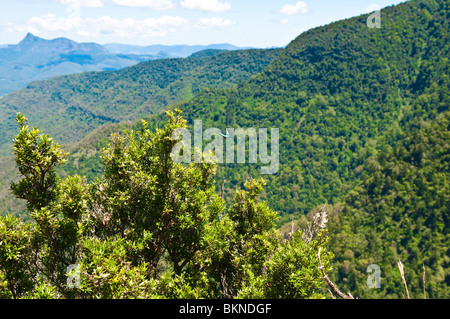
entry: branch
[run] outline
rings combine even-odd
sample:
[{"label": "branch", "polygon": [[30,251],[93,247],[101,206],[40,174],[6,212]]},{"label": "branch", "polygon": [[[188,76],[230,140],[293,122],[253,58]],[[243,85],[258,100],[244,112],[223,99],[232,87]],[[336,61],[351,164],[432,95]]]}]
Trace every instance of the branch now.
[{"label": "branch", "polygon": [[224,191],[224,184],[226,183],[226,179],[224,178],[221,185],[221,198],[223,201]]},{"label": "branch", "polygon": [[424,299],[426,299],[426,288],[425,290],[426,284],[426,270],[424,264],[423,265],[423,272],[422,276],[423,284],[424,295]]},{"label": "branch", "polygon": [[404,271],[404,267],[403,263],[399,260],[397,264],[401,275],[401,278],[405,286],[406,291],[407,295],[407,299],[410,299],[410,296],[406,281]]},{"label": "branch", "polygon": [[323,275],[323,277],[322,277],[326,282],[333,292],[343,299],[354,299],[352,295],[350,294],[346,295],[341,292],[331,281],[325,272],[324,268],[321,262],[320,255],[321,247],[319,247],[318,255],[319,267]]}]

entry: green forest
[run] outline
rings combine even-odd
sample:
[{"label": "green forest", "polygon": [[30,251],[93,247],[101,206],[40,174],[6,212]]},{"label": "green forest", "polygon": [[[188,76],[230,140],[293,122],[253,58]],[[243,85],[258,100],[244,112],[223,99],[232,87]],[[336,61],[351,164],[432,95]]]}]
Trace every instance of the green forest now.
[{"label": "green forest", "polygon": [[43,81],[32,82],[25,89],[17,91],[0,99],[0,155],[11,154],[12,141],[15,131],[14,119],[18,110],[22,110],[35,125],[43,128],[62,143],[70,143],[77,142],[92,130],[104,124],[139,119],[148,115],[158,113],[166,106],[191,98],[203,88],[212,87],[223,88],[236,86],[239,82],[263,70],[279,53],[282,49],[261,50],[249,50],[227,51],[209,50],[196,53],[186,59],[178,58],[151,60],[118,71],[98,72],[88,72],[58,77]]},{"label": "green forest", "polygon": [[[32,83],[27,88],[0,99],[2,141],[1,153],[0,204],[4,212],[0,218],[0,297],[12,298],[331,298],[322,269],[341,292],[363,299],[448,299],[450,224],[450,118],[449,101],[450,14],[449,1],[414,0],[382,9],[382,28],[367,28],[367,14],[304,31],[284,49],[199,52],[188,58],[148,61],[120,71],[87,73]],[[193,130],[194,120],[202,119],[204,128],[279,128],[279,169],[276,175],[260,175],[261,164],[176,163],[169,157],[176,141],[171,134],[178,128]],[[66,284],[68,265],[78,264],[79,288]],[[380,266],[380,288],[367,285],[370,265]],[[404,275],[397,265],[402,261]]]}]

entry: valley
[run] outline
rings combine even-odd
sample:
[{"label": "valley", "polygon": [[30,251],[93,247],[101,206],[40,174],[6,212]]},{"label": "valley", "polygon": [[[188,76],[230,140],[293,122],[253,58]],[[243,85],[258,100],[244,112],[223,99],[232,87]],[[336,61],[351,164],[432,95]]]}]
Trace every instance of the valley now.
[{"label": "valley", "polygon": [[[402,298],[405,293],[396,262],[401,259],[406,266],[408,286],[416,298],[448,298],[450,225],[450,113],[449,109],[450,1],[411,0],[399,5],[383,8],[382,28],[367,28],[367,14],[308,30],[292,40],[286,48],[266,49],[223,50],[209,49],[181,58],[167,58],[147,61],[115,71],[81,73],[37,81],[0,99],[0,153],[3,172],[0,176],[0,204],[3,211],[26,219],[25,203],[17,203],[7,189],[10,181],[16,178],[12,153],[12,140],[18,130],[13,118],[22,111],[34,126],[53,137],[69,153],[67,162],[58,168],[59,177],[81,175],[90,183],[106,172],[102,161],[102,150],[111,145],[111,134],[127,129],[139,132],[143,118],[152,130],[165,127],[166,112],[180,109],[188,129],[193,132],[196,121],[201,120],[204,128],[213,127],[225,133],[227,128],[279,128],[279,169],[273,174],[261,175],[261,163],[222,163],[218,165],[214,188],[230,204],[249,179],[262,177],[266,182],[261,198],[277,213],[276,224],[278,229],[288,229],[290,225],[305,226],[319,210],[324,209],[328,215],[329,250],[334,254],[332,277],[341,290],[350,292],[360,298]],[[367,267],[373,264],[380,265],[382,289],[372,289],[366,285]],[[427,286],[423,287],[422,270],[427,267]]]}]

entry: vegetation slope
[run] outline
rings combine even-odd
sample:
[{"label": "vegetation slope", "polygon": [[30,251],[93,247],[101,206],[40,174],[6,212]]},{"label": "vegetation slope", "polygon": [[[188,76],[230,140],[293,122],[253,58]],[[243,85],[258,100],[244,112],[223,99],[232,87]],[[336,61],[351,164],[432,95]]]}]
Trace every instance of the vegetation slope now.
[{"label": "vegetation slope", "polygon": [[[278,213],[279,226],[290,221],[292,216],[299,219],[321,207],[326,207],[330,220],[331,250],[335,252],[336,260],[334,278],[341,288],[359,297],[381,297],[396,298],[406,294],[395,264],[399,258],[405,263],[406,276],[414,297],[448,298],[449,222],[448,190],[449,170],[448,97],[449,77],[449,1],[417,0],[382,9],[382,28],[367,28],[368,14],[307,31],[290,43],[266,69],[232,88],[210,88],[202,90],[188,101],[177,104],[192,129],[193,120],[202,119],[204,128],[211,127],[276,128],[280,130],[280,169],[277,174],[264,176],[268,183],[262,195]],[[113,125],[101,129],[73,148],[76,160],[64,167],[66,172],[77,171],[93,177],[100,172],[98,150],[105,145],[106,137]],[[248,177],[258,177],[261,164],[219,164],[217,182],[226,179],[225,197],[231,198]],[[367,268],[371,263],[381,266],[382,284],[381,289],[369,289],[366,284]],[[162,116],[153,116],[149,120],[151,126],[161,125]],[[421,280],[424,266],[428,280],[424,288]]]}]

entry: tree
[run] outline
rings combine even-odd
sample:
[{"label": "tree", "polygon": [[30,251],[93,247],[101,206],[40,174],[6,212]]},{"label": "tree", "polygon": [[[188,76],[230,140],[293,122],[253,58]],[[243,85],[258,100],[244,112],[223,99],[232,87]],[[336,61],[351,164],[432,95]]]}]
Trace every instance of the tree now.
[{"label": "tree", "polygon": [[32,259],[30,247],[30,235],[31,227],[20,222],[17,218],[10,216],[0,217],[0,298],[16,298],[33,287],[33,279],[35,275],[34,271],[27,267]]},{"label": "tree", "polygon": [[[139,131],[127,131],[112,136],[110,145],[103,151],[104,175],[89,184],[77,174],[60,180],[53,171],[66,154],[48,136],[40,135],[38,129],[28,130],[26,118],[20,113],[17,118],[20,128],[14,147],[17,162],[23,179],[12,186],[16,196],[27,200],[34,223],[27,224],[11,217],[0,217],[0,295],[7,298],[281,298],[322,298],[321,280],[317,262],[314,258],[320,248],[324,249],[326,240],[323,234],[319,239],[304,241],[300,232],[287,242],[282,240],[275,226],[277,215],[260,197],[265,181],[249,179],[245,184],[245,190],[237,190],[234,202],[227,205],[215,191],[214,179],[216,163],[175,163],[171,157],[172,150],[178,141],[172,134],[176,129],[186,127],[186,122],[181,116],[181,110],[167,113],[168,119],[164,127],[151,130],[144,120]],[[324,254],[325,266],[329,270],[330,254]]]},{"label": "tree", "polygon": [[18,183],[11,182],[11,188],[15,196],[27,200],[28,204],[28,210],[32,211],[46,206],[57,197],[56,186],[58,179],[54,169],[59,164],[63,162],[66,155],[61,149],[59,145],[55,143],[52,138],[45,134],[41,134],[38,128],[29,129],[28,122],[23,113],[19,113],[16,118],[19,125],[19,134],[15,137],[13,150],[20,173],[24,178]]}]

